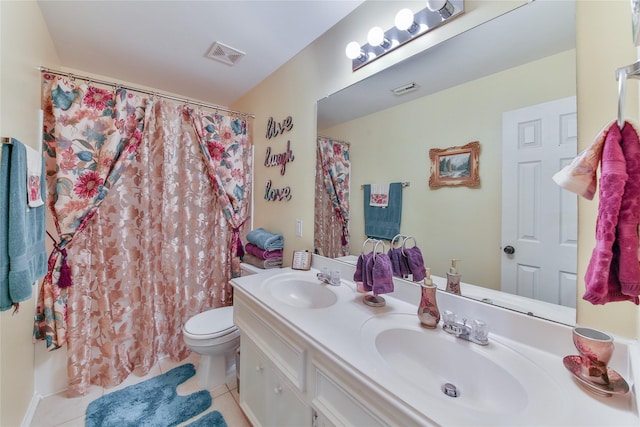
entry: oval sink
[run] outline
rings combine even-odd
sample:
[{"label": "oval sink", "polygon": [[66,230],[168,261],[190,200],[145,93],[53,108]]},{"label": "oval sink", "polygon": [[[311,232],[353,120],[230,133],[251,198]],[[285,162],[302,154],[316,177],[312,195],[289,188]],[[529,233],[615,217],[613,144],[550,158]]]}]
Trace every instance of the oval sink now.
[{"label": "oval sink", "polygon": [[[380,370],[385,371],[422,394],[426,393],[448,405],[452,405],[467,413],[475,413],[479,422],[490,422],[491,418],[528,413],[536,413],[535,408],[544,408],[537,413],[561,413],[562,409],[557,402],[563,401],[560,389],[552,378],[528,358],[511,348],[501,344],[490,338],[490,345],[482,346],[460,339],[441,330],[422,328],[416,315],[394,313],[375,316],[363,324],[361,331],[362,342]],[[443,392],[445,384],[452,384],[457,392],[457,398]]]},{"label": "oval sink", "polygon": [[275,300],[293,307],[302,308],[309,308],[316,309],[329,307],[337,302],[337,295],[329,289],[316,278],[312,273],[293,272],[273,276],[264,280],[262,286]]}]

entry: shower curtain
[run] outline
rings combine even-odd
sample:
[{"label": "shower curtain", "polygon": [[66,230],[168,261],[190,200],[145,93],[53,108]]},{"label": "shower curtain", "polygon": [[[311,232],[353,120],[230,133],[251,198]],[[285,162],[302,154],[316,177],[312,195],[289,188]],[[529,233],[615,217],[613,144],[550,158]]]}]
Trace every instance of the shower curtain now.
[{"label": "shower curtain", "polygon": [[318,137],[317,142],[316,173],[316,183],[315,188],[316,200],[314,216],[314,248],[324,255],[331,258],[348,255],[350,250],[349,239],[349,199],[350,177],[349,144],[326,137]]},{"label": "shower curtain", "polygon": [[[189,354],[180,333],[184,322],[190,317],[209,308],[232,304],[232,294],[228,280],[239,273],[238,236],[247,217],[251,183],[251,149],[247,122],[243,119],[191,108],[179,103],[162,99],[149,99],[117,89],[116,97],[134,100],[136,107],[127,109],[141,117],[141,138],[129,164],[102,197],[100,205],[83,221],[70,242],[64,246],[73,285],[61,288],[56,284],[62,263],[50,260],[49,280],[45,280],[39,300],[35,338],[51,337],[52,349],[67,343],[68,357],[69,396],[86,395],[90,384],[108,387],[121,383],[132,371],[144,376],[162,355],[179,361]],[[60,204],[60,170],[63,163],[79,177],[84,176],[74,163],[79,160],[82,149],[64,155],[64,141],[70,141],[70,147],[83,146],[84,125],[112,111],[92,113],[82,100],[92,87],[45,75],[45,135],[45,139],[51,210],[57,221],[76,205]],[[69,115],[52,101],[58,92],[68,93],[83,113]],[[98,170],[119,154],[95,155]],[[103,97],[112,99],[111,92],[103,90]],[[100,126],[103,135],[111,132]]]}]

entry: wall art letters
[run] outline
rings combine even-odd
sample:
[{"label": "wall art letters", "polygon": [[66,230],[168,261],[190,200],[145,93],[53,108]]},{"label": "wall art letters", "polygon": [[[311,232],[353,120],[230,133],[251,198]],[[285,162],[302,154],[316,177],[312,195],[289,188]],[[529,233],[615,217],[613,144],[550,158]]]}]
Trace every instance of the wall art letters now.
[{"label": "wall art letters", "polygon": [[268,180],[265,187],[265,192],[264,199],[268,201],[287,201],[291,200],[292,195],[291,194],[291,190],[289,186],[284,187],[280,189],[272,188],[272,184],[271,180]]},{"label": "wall art letters", "polygon": [[291,116],[286,117],[281,123],[276,123],[272,117],[268,118],[267,130],[266,135],[267,139],[270,139],[286,132],[290,131],[293,127],[293,121]]},{"label": "wall art letters", "polygon": [[267,147],[264,165],[267,167],[280,166],[280,174],[284,176],[286,171],[286,164],[293,161],[295,157],[290,147],[290,141],[287,141],[286,151],[282,153],[275,154],[271,154],[271,147]]}]

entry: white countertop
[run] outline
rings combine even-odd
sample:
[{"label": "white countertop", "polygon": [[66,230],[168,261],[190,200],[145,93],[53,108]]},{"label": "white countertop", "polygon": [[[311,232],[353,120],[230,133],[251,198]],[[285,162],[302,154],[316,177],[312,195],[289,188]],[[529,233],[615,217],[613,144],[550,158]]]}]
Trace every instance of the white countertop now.
[{"label": "white countertop", "polygon": [[[545,386],[531,386],[526,392],[530,397],[528,407],[515,412],[499,413],[493,410],[464,407],[464,400],[453,399],[441,393],[427,393],[416,384],[394,373],[376,353],[370,337],[363,333],[365,323],[374,319],[414,316],[418,325],[416,313],[420,287],[397,283],[394,294],[384,295],[386,306],[377,309],[363,304],[363,295],[357,292],[351,279],[354,270],[351,266],[328,259],[314,256],[314,267],[320,268],[324,266],[341,271],[343,279],[341,286],[330,288],[338,297],[336,304],[320,309],[306,309],[293,307],[276,301],[261,285],[266,278],[293,271],[288,267],[232,280],[235,291],[251,299],[333,361],[339,363],[381,394],[395,401],[399,407],[426,423],[453,425],[629,425],[640,426],[636,396],[633,392],[609,397],[599,397],[585,391],[572,377],[562,363],[563,356],[577,353],[572,343],[570,327],[517,313],[441,292],[437,293],[440,312],[449,309],[468,317],[485,320],[489,326],[490,345],[484,347],[461,340],[447,334],[439,327],[434,330],[424,330],[429,334],[443,334],[463,351],[483,352],[483,357],[496,357],[496,363],[502,363],[500,357],[508,350],[519,354],[515,368],[522,371],[511,373],[524,384],[539,383]],[[639,361],[637,343],[616,337],[616,350],[610,366],[622,375],[632,388],[638,379],[638,365],[632,367],[629,360]],[[315,276],[319,270],[312,269],[308,274]],[[424,363],[427,367],[431,362],[425,357]]]}]

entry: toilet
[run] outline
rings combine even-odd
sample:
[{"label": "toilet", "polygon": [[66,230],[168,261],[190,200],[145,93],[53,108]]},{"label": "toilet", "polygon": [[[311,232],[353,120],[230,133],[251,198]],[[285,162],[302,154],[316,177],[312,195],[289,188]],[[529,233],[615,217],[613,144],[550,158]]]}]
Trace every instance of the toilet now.
[{"label": "toilet", "polygon": [[228,306],[208,310],[198,314],[188,320],[183,327],[183,335],[185,343],[190,350],[196,352],[201,356],[196,373],[196,379],[201,386],[207,389],[211,389],[225,383],[227,375],[233,375],[233,370],[235,366],[235,356],[240,344],[240,332],[233,322],[233,306]]}]

